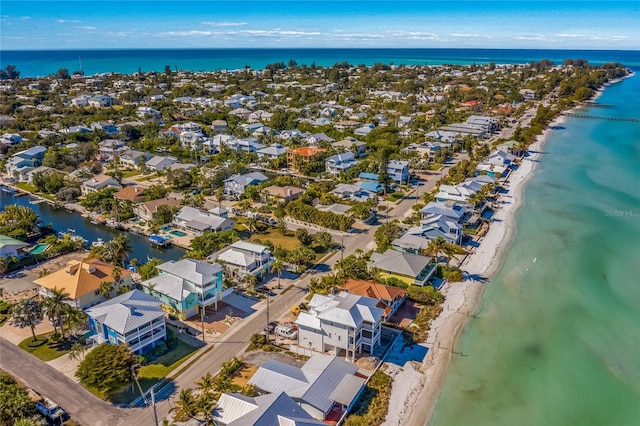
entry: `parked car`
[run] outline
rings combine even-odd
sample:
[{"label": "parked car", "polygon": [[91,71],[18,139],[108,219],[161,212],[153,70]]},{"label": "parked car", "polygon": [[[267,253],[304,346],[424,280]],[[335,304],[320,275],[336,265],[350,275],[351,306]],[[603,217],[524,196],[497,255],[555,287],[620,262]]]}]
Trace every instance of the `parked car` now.
[{"label": "parked car", "polygon": [[261,334],[265,335],[274,333],[275,329],[279,324],[279,322],[277,321],[272,321],[270,322],[269,322],[268,326],[264,328]]},{"label": "parked car", "polygon": [[284,338],[289,339],[294,339],[297,337],[298,331],[290,327],[282,325],[280,325],[275,328],[275,334]]}]

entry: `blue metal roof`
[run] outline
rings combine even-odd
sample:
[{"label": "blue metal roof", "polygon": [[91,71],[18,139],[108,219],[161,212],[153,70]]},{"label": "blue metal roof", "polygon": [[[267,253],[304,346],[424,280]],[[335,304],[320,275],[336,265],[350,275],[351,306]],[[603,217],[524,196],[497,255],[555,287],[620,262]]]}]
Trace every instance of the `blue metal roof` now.
[{"label": "blue metal roof", "polygon": [[359,185],[362,190],[364,190],[376,193],[382,191],[383,187],[380,183],[376,182],[363,182],[359,183]]},{"label": "blue metal roof", "polygon": [[378,175],[373,173],[369,173],[363,172],[358,175],[359,178],[364,179],[373,180],[377,181],[378,179]]}]

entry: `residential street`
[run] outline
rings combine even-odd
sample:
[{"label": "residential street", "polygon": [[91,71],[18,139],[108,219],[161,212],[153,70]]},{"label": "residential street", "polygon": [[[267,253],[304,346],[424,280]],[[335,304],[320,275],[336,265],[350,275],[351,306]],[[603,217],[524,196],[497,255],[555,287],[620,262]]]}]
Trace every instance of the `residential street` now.
[{"label": "residential street", "polygon": [[104,426],[122,424],[131,424],[126,418],[126,413],[122,410],[97,398],[78,384],[42,361],[31,355],[4,339],[0,338],[0,367],[17,378],[28,386],[34,389],[42,395],[50,398],[71,414],[73,419],[84,425]]}]

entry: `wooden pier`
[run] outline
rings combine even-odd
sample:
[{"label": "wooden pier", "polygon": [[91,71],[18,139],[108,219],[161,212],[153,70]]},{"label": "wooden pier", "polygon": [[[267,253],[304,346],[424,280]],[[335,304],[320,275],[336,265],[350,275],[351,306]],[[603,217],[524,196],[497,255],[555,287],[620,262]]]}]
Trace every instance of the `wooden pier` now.
[{"label": "wooden pier", "polygon": [[619,117],[601,116],[576,112],[562,112],[561,115],[577,118],[592,119],[598,120],[621,121],[627,122],[640,123],[640,119],[632,117]]}]

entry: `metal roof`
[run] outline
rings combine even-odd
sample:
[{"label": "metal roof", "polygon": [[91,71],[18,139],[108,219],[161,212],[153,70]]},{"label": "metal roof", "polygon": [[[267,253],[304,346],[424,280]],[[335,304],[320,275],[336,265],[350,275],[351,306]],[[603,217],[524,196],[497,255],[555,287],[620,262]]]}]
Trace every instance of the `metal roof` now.
[{"label": "metal roof", "polygon": [[389,248],[385,253],[373,253],[371,257],[372,266],[381,270],[399,274],[410,277],[417,277],[424,268],[428,266],[431,261],[430,257],[396,251]]},{"label": "metal roof", "polygon": [[[264,391],[274,394],[286,392],[289,396],[303,401],[325,413],[331,409],[334,403],[330,397],[346,375],[353,375],[358,371],[356,366],[335,356],[314,354],[301,369],[278,361],[269,361],[259,368],[249,382]],[[346,391],[339,391],[342,399],[346,398]]]},{"label": "metal roof", "polygon": [[164,273],[150,279],[141,283],[142,286],[150,288],[153,287],[153,291],[163,294],[176,301],[182,301],[188,297],[190,293],[189,291],[183,288],[184,283],[183,279],[170,274]]},{"label": "metal roof", "polygon": [[159,308],[161,302],[139,290],[133,290],[129,292],[95,306],[85,311],[90,317],[121,334],[124,334],[130,331],[143,326],[155,319],[164,317],[165,312]]},{"label": "metal roof", "polygon": [[366,381],[364,378],[352,375],[345,375],[334,390],[329,397],[329,399],[346,406],[350,405]]},{"label": "metal roof", "polygon": [[316,420],[284,392],[280,392],[251,398],[236,393],[228,394],[222,394],[213,412],[214,418],[218,424],[229,426],[290,426],[325,425],[325,423]]},{"label": "metal roof", "polygon": [[188,258],[177,261],[169,261],[158,266],[159,270],[170,274],[201,286],[208,284],[216,280],[218,274],[222,272],[222,267],[216,263],[212,264],[202,261]]}]

